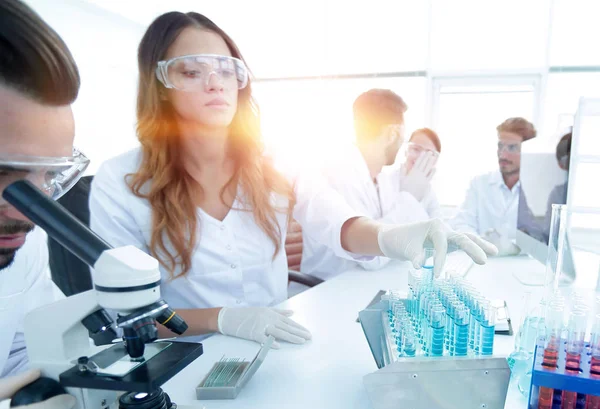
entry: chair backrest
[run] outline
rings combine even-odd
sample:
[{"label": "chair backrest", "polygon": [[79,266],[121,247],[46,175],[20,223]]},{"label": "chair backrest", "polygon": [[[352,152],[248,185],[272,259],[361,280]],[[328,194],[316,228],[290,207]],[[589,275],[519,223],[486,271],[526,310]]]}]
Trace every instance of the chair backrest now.
[{"label": "chair backrest", "polygon": [[[52,279],[54,282],[67,297],[93,288],[90,269],[87,265],[53,239],[48,238],[49,258],[49,263]],[[90,192],[93,176],[87,176],[80,179],[73,188],[57,201],[84,224],[88,227],[90,222],[89,199]]]},{"label": "chair backrest", "polygon": [[303,248],[302,228],[298,222],[292,219],[288,225],[287,234],[285,242],[285,248],[288,264],[288,270],[300,271]]}]

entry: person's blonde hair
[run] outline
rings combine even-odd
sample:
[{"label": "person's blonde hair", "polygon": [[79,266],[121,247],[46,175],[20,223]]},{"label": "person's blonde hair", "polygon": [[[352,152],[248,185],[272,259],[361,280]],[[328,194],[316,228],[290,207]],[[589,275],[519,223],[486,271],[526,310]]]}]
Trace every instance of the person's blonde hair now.
[{"label": "person's blonde hair", "polygon": [[[127,182],[134,194],[148,200],[152,209],[152,229],[150,251],[174,277],[177,265],[181,266],[181,275],[185,275],[191,268],[193,253],[198,240],[197,231],[199,222],[195,197],[202,193],[202,189],[181,165],[181,146],[173,109],[169,102],[160,96],[162,86],[154,75],[158,61],[164,59],[169,48],[186,27],[195,27],[217,33],[224,39],[233,57],[244,60],[233,40],[214,23],[203,15],[196,13],[169,12],[158,17],[150,26],[142,38],[138,51],[139,81],[137,105],[137,132],[143,155],[140,167],[136,173],[127,176]],[[229,128],[228,151],[232,156],[236,165],[234,174],[221,191],[221,198],[230,185],[238,182],[243,194],[242,208],[253,213],[255,221],[275,245],[275,254],[281,250],[282,232],[276,218],[276,212],[287,212],[288,219],[294,203],[293,187],[274,168],[271,162],[264,157],[260,129],[259,110],[251,95],[250,80],[246,88],[239,90],[237,111]],[[277,209],[271,201],[271,193],[287,197],[288,209]],[[173,250],[168,249],[167,242],[171,244]]]},{"label": "person's blonde hair", "polygon": [[533,138],[536,136],[536,131],[534,125],[530,122],[523,118],[519,117],[516,117],[505,120],[504,122],[497,126],[497,132],[508,132],[516,134],[521,136],[523,142]]}]

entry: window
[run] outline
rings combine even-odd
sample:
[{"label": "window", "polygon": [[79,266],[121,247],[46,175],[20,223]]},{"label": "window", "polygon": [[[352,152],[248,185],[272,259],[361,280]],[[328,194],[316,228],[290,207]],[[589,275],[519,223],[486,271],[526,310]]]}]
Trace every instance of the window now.
[{"label": "window", "polygon": [[477,175],[497,169],[497,135],[496,126],[509,117],[520,116],[532,121],[535,115],[537,77],[513,78],[478,79],[438,79],[434,81],[434,126],[440,137],[442,144],[442,149],[433,183],[433,187],[442,205],[461,205],[471,180]]}]

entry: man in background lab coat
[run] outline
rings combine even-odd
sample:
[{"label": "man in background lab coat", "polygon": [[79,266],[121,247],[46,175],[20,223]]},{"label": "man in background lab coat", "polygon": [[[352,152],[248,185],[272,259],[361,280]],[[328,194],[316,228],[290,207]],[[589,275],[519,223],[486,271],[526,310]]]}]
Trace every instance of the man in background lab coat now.
[{"label": "man in background lab coat", "polygon": [[[372,89],[360,95],[354,103],[353,108],[356,143],[343,148],[332,157],[327,157],[327,163],[322,166],[322,173],[329,184],[343,196],[352,208],[366,216],[385,223],[398,224],[421,221],[429,219],[427,212],[419,201],[411,193],[399,191],[398,180],[381,173],[382,168],[393,164],[404,138],[404,114],[408,108],[400,96],[389,90],[381,89]],[[305,236],[303,240],[303,251],[301,263],[301,271],[324,279],[328,279],[358,265],[368,269],[379,268],[390,260],[382,256],[367,262],[360,262],[341,259],[330,250]]]},{"label": "man in background lab coat", "polygon": [[514,243],[516,236],[518,208],[521,191],[520,181],[521,143],[536,137],[536,131],[533,124],[522,118],[517,117],[507,119],[497,127],[498,137],[498,156],[499,170],[475,177],[470,184],[465,200],[456,216],[450,222],[451,226],[459,231],[476,233],[497,246],[499,250],[499,255],[514,255],[519,254],[520,250]]},{"label": "man in background lab coat", "polygon": [[[17,0],[1,0],[0,5],[0,123],[0,192],[17,180],[27,179],[54,198],[74,184],[89,161],[81,155],[75,155],[73,150],[74,126],[71,105],[78,93],[80,80],[77,68],[67,47],[57,34],[25,4]],[[9,398],[18,390],[40,376],[39,371],[21,372],[28,366],[23,330],[23,320],[27,312],[63,296],[50,280],[46,234],[7,202],[0,197],[0,401]],[[76,400],[68,395],[61,395],[31,406],[37,409],[72,408]]]}]

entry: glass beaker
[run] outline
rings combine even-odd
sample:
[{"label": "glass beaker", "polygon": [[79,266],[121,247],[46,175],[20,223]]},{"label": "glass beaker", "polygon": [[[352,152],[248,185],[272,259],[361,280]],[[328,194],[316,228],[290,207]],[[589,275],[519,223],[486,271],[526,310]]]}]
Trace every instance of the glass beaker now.
[{"label": "glass beaker", "polygon": [[548,242],[548,249],[546,263],[545,298],[548,301],[554,293],[558,291],[559,283],[563,268],[567,230],[567,205],[561,204],[552,204],[552,211]]}]

